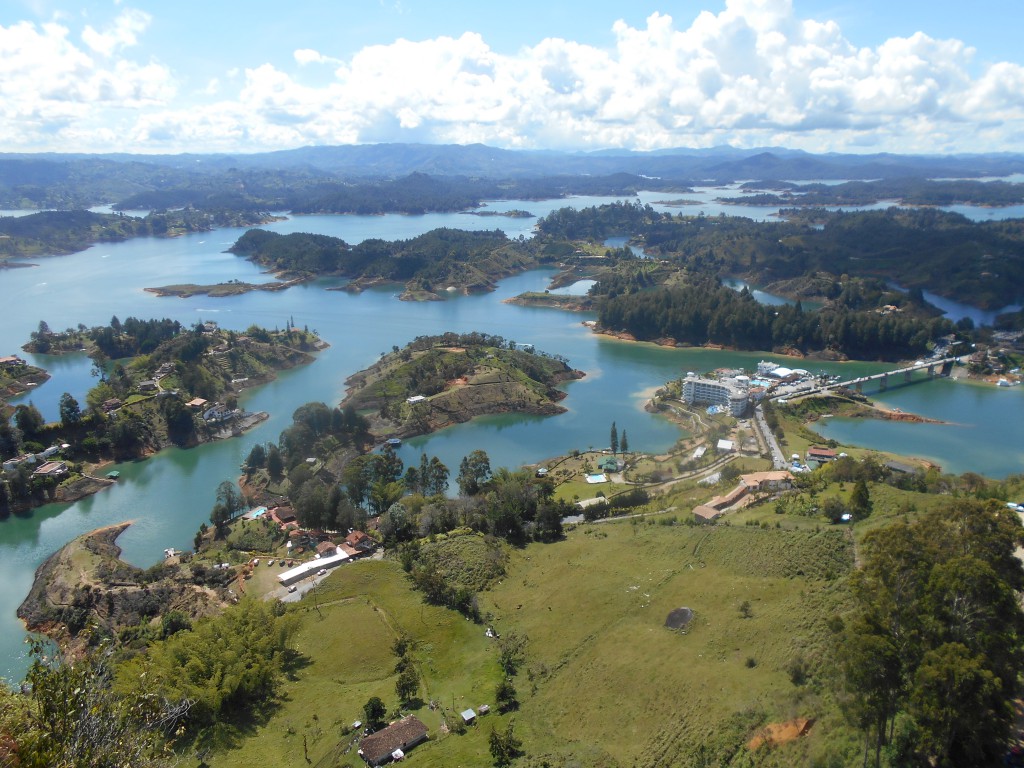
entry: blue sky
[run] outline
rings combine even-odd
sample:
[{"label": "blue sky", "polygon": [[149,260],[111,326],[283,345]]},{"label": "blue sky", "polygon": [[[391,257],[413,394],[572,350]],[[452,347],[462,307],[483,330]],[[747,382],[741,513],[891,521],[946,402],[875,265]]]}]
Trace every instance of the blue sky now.
[{"label": "blue sky", "polygon": [[778,145],[817,151],[949,153],[1024,149],[1024,48],[1019,42],[1024,6],[1019,0],[991,0],[975,5],[929,0],[710,0],[481,3],[456,0],[334,0],[318,2],[115,0],[82,4],[58,0],[0,0],[0,151],[252,152],[307,145],[404,141],[487,144],[504,147],[576,149]]}]

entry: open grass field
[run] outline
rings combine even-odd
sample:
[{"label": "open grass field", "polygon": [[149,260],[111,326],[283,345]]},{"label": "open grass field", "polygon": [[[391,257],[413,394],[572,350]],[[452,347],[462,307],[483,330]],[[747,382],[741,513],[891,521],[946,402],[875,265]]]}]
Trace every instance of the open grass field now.
[{"label": "open grass field", "polygon": [[[412,750],[406,760],[416,766],[478,766],[491,764],[487,741],[492,724],[500,730],[511,717],[524,749],[523,766],[795,765],[835,747],[837,716],[824,673],[834,643],[826,622],[845,606],[845,577],[853,561],[850,537],[838,529],[800,530],[731,525],[708,528],[658,524],[651,519],[580,526],[561,542],[512,551],[505,576],[480,595],[480,607],[499,634],[515,632],[529,637],[525,661],[514,681],[521,707],[510,715],[488,715],[463,735],[441,733],[442,711],[422,706],[413,711],[429,727],[430,741]],[[412,655],[422,679],[421,698],[456,711],[493,702],[500,675],[495,642],[458,613],[424,604],[396,562],[356,562],[334,572],[317,591],[315,611],[311,594],[302,600],[296,646],[307,658],[267,722],[238,737],[237,746],[207,759],[212,768],[243,766],[360,766],[346,731],[370,696],[381,696],[394,716],[396,704],[393,641],[402,632],[414,640]],[[808,735],[790,744],[749,754],[745,744],[764,725],[800,716],[819,719]],[[663,625],[670,610],[686,606],[695,614],[686,631],[669,630]],[[795,658],[804,657],[811,676],[808,684],[794,686],[787,671]]]}]

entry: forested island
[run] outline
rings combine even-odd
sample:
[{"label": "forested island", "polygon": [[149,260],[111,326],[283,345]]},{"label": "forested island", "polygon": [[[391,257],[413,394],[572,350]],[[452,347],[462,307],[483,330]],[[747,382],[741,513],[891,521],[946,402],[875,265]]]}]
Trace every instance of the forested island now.
[{"label": "forested island", "polygon": [[402,298],[411,300],[440,299],[449,291],[464,293],[492,291],[498,279],[556,261],[568,246],[560,248],[539,240],[511,240],[500,230],[478,232],[441,228],[405,241],[387,241],[371,239],[353,246],[336,237],[300,233],[282,235],[262,230],[249,230],[229,250],[288,279],[315,275],[334,275],[351,278],[345,289],[353,292],[378,283],[403,283],[405,288]]},{"label": "forested island", "polygon": [[17,217],[0,217],[0,264],[13,258],[71,254],[103,242],[119,242],[136,237],[171,237],[192,232],[207,232],[219,227],[239,227],[254,226],[274,220],[274,216],[264,213],[230,210],[201,211],[191,208],[181,210],[152,212],[143,217],[97,213],[81,210],[44,211]]},{"label": "forested island", "polygon": [[25,346],[26,351],[56,353],[83,351],[91,355],[98,382],[89,392],[84,406],[67,392],[60,399],[60,420],[49,424],[31,401],[13,408],[13,422],[0,421],[0,458],[11,465],[0,483],[0,518],[50,501],[72,501],[106,487],[111,480],[92,475],[92,468],[109,460],[122,461],[144,457],[172,445],[187,447],[235,436],[266,418],[266,413],[247,413],[238,407],[237,396],[241,390],[273,379],[277,371],[312,362],[312,353],[324,345],[312,332],[289,327],[279,332],[253,326],[244,333],[222,330],[214,323],[201,323],[190,329],[170,320],[119,319],[115,316],[109,325],[53,332],[44,321]]},{"label": "forested island", "polygon": [[1020,301],[1024,274],[1024,235],[1020,220],[973,222],[958,214],[929,208],[855,212],[811,210],[784,211],[787,221],[757,222],[741,217],[682,216],[656,212],[651,207],[629,202],[582,209],[561,208],[538,222],[538,230],[547,236],[598,241],[625,233],[642,242],[647,254],[681,270],[724,277],[736,276],[771,290],[776,284],[825,273],[833,278],[829,288],[815,297],[832,299],[843,290],[841,276],[883,278],[907,288],[926,289],[984,309],[997,309]]}]

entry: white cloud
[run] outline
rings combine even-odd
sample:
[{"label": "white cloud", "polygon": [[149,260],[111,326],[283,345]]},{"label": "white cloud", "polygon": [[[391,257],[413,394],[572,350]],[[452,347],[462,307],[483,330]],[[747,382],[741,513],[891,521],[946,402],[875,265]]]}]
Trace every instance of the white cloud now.
[{"label": "white cloud", "polygon": [[[619,146],[645,149],[730,143],[741,147],[778,144],[814,150],[958,151],[1017,148],[1024,122],[1024,67],[1010,63],[993,64],[975,78],[971,75],[974,50],[957,40],[936,40],[920,33],[869,48],[852,45],[835,22],[797,18],[789,0],[727,0],[721,13],[702,12],[688,24],[655,12],[640,29],[619,21],[612,26],[616,44],[608,50],[556,38],[544,39],[512,56],[495,53],[478,33],[369,46],[343,61],[309,48],[294,50],[295,72],[268,63],[207,80],[206,96],[219,95],[217,104],[174,103],[174,81],[165,66],[126,59],[122,51],[138,42],[150,19],[129,9],[103,34],[88,27],[82,34],[87,50],[68,42],[68,29],[61,25],[0,27],[0,141],[9,145],[13,136],[39,131],[39,144],[74,133],[92,150],[124,147],[118,136],[133,136],[139,147],[157,150],[258,150],[306,144],[391,141],[484,142],[502,146],[588,148]],[[137,118],[117,108],[139,106]]]},{"label": "white cloud", "polygon": [[6,27],[0,26],[0,146],[10,149],[45,149],[66,150],[73,147],[89,150],[107,146],[106,136],[116,132],[116,126],[110,124],[111,117],[121,117],[126,108],[137,109],[169,101],[176,90],[168,69],[153,63],[140,64],[126,59],[112,58],[98,62],[92,54],[70,42],[68,28],[55,22],[37,26],[26,21]]},{"label": "white cloud", "polygon": [[151,17],[147,13],[132,9],[126,9],[115,20],[112,26],[103,32],[98,32],[91,26],[86,26],[82,33],[82,39],[90,49],[105,56],[111,56],[119,49],[136,45],[139,35],[147,29],[151,21]]}]

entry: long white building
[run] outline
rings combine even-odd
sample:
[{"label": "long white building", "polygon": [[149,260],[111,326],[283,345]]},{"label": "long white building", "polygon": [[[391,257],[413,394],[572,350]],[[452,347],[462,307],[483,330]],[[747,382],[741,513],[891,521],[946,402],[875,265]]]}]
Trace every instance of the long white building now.
[{"label": "long white building", "polygon": [[698,404],[719,405],[727,408],[730,414],[735,417],[742,417],[747,409],[748,403],[749,377],[739,376],[732,379],[711,379],[698,376],[688,372],[682,383],[682,400],[689,404]]}]

